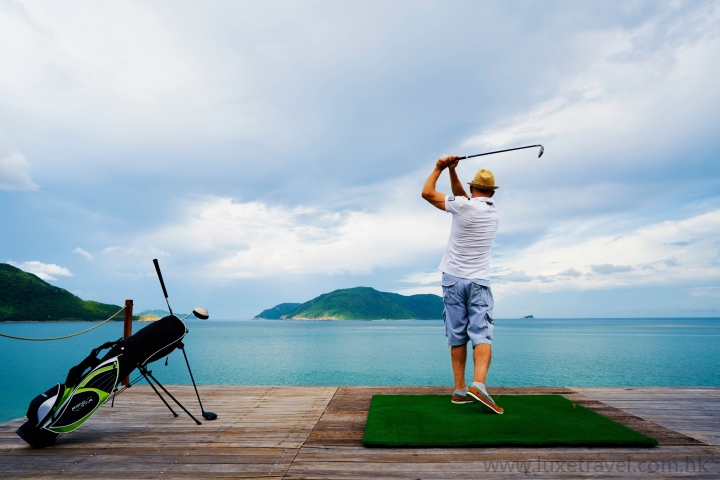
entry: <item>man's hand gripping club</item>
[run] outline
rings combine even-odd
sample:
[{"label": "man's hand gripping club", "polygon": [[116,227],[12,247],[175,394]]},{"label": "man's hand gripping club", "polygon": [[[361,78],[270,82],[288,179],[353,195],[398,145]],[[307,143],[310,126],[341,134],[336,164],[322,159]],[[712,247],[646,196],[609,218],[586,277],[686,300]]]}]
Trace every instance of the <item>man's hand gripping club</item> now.
[{"label": "man's hand gripping club", "polygon": [[422,190],[422,197],[438,209],[445,211],[445,202],[446,194],[436,191],[436,185],[437,181],[443,170],[447,168],[449,169],[451,188],[454,195],[468,197],[457,175],[456,170],[459,160],[459,156],[447,156],[438,160],[433,170],[427,179]]}]

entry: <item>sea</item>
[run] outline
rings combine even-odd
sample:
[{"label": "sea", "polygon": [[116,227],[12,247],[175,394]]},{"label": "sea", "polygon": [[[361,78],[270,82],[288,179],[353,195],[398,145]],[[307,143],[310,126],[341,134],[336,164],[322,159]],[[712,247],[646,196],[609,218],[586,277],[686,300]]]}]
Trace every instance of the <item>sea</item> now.
[{"label": "sea", "polygon": [[[442,321],[345,321],[197,320],[186,321],[189,332],[184,341],[196,381],[200,384],[229,385],[452,385],[449,354]],[[667,318],[657,319],[497,319],[494,333],[493,356],[487,385],[507,386],[720,386],[720,318]],[[63,382],[69,369],[81,361],[93,348],[122,336],[122,322],[110,322],[88,333],[66,340],[43,342],[20,341],[0,337],[0,422],[23,417],[32,398],[58,383]],[[86,322],[30,323],[0,323],[0,333],[30,337],[51,337],[69,334],[92,326]],[[190,384],[190,379],[180,351],[169,355],[167,367],[163,359],[150,365],[154,375],[165,384]],[[134,332],[148,324],[133,323]],[[469,381],[472,369],[471,362],[466,370]]]}]

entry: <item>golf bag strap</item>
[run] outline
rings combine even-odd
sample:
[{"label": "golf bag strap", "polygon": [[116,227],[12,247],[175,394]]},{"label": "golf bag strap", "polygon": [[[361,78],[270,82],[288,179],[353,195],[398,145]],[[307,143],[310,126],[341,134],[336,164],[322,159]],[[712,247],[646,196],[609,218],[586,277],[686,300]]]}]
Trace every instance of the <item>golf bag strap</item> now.
[{"label": "golf bag strap", "polygon": [[115,341],[107,342],[92,350],[90,354],[82,361],[77,365],[71,368],[69,371],[64,385],[68,387],[75,386],[87,369],[95,368],[101,361],[96,357],[100,351],[107,348],[111,348],[118,344],[122,339]]}]

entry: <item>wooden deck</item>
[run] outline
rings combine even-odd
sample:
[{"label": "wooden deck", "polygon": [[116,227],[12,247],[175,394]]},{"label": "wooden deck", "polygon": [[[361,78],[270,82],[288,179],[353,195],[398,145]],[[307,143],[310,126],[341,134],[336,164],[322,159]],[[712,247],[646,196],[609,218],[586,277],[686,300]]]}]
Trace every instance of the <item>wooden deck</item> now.
[{"label": "wooden deck", "polygon": [[[0,478],[273,478],[503,478],[536,477],[553,478],[720,477],[720,388],[497,388],[489,390],[495,394],[558,393],[659,440],[660,446],[649,449],[567,448],[370,449],[362,447],[361,440],[370,399],[376,393],[449,393],[449,388],[427,387],[250,387],[205,386],[200,388],[206,408],[219,414],[219,419],[197,426],[185,415],[174,419],[148,386],[135,386],[117,399],[114,409],[104,405],[87,424],[74,433],[62,437],[54,447],[38,451],[28,447],[13,431],[22,423],[22,419],[0,425]],[[191,386],[173,386],[168,389],[195,412],[199,410]]]}]

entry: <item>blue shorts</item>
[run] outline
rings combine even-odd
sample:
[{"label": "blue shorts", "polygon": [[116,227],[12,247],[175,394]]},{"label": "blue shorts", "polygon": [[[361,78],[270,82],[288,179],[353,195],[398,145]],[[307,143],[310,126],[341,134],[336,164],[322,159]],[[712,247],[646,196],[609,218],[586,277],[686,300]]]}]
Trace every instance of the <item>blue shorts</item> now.
[{"label": "blue shorts", "polygon": [[493,313],[494,299],[488,282],[481,280],[469,280],[442,273],[443,300],[445,308],[443,313],[448,344],[452,346],[458,346],[465,345],[471,339],[473,347],[478,344],[492,344],[492,335],[494,326]]}]

